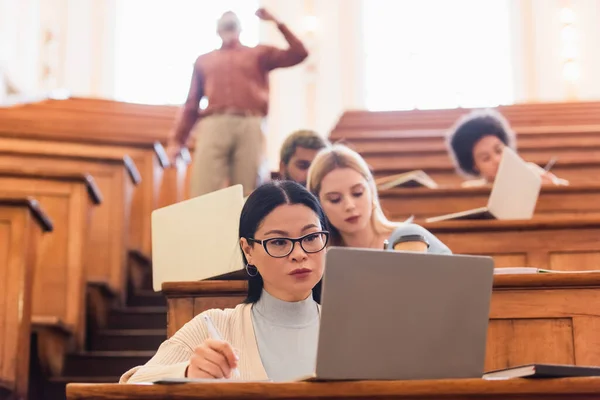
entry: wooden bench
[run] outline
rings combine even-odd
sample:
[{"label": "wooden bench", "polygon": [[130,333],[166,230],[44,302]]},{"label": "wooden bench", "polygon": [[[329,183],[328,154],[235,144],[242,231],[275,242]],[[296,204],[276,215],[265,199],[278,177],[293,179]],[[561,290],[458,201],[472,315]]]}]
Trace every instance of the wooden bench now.
[{"label": "wooden bench", "polygon": [[[490,315],[486,356],[486,370],[501,368],[527,363],[540,362],[582,365],[600,365],[600,339],[597,334],[600,327],[600,310],[597,306],[600,301],[600,273],[562,274],[500,275],[495,276]],[[168,336],[172,336],[175,332],[196,315],[210,308],[230,308],[242,302],[246,295],[247,281],[202,281],[198,282],[165,282],[162,288],[168,304]]]},{"label": "wooden bench", "polygon": [[[429,155],[442,155],[447,153],[446,137],[448,129],[436,129],[402,130],[398,129],[384,130],[357,130],[339,131],[332,132],[330,140],[346,142],[354,149],[365,156],[383,154],[392,154],[397,156],[414,154]],[[520,153],[527,154],[536,150],[553,150],[559,157],[562,150],[580,150],[585,151],[589,149],[596,150],[600,147],[600,125],[582,126],[547,126],[515,127],[518,149]]]},{"label": "wooden bench", "polygon": [[[344,113],[338,122],[334,130],[345,128],[357,129],[370,128],[383,129],[394,128],[399,129],[440,128],[445,129],[454,123],[461,116],[468,113],[473,109],[465,108],[455,108],[453,109],[390,111],[375,112],[360,110],[351,110]],[[589,101],[585,102],[542,103],[520,104],[494,107],[510,121],[513,126],[558,125],[579,125],[600,124],[600,102]]]},{"label": "wooden bench", "polygon": [[[425,218],[482,207],[486,205],[490,194],[490,187],[468,188],[458,188],[443,188],[434,190],[426,188],[404,188],[379,191],[380,200],[385,213],[391,220],[402,221],[411,215],[415,216],[417,222]],[[596,214],[600,213],[600,184],[578,184],[565,187],[543,186],[537,204],[534,218],[543,215],[569,215]]]},{"label": "wooden bench", "polygon": [[0,398],[27,398],[28,385],[33,285],[35,266],[38,261],[39,241],[42,237],[42,232],[52,232],[52,223],[35,200],[25,197],[8,197],[0,194],[0,388]]},{"label": "wooden bench", "polygon": [[[73,154],[92,153],[98,156],[108,153],[122,156],[127,154],[134,160],[140,171],[142,179],[139,190],[134,197],[134,205],[148,217],[141,220],[149,225],[137,230],[144,238],[144,248],[140,251],[148,257],[151,252],[151,242],[149,230],[150,213],[155,209],[184,199],[183,194],[185,190],[182,186],[188,169],[181,166],[181,161],[171,169],[162,144],[166,143],[177,107],[140,105],[97,99],[77,99],[50,100],[39,103],[20,106],[0,111],[0,137],[49,141],[49,144],[63,153],[72,150],[61,147],[73,144]],[[168,114],[163,117],[158,117],[165,108]]]},{"label": "wooden bench", "polygon": [[[436,157],[425,157],[414,155],[413,156],[393,157],[385,156],[365,159],[374,173],[378,177],[396,174],[418,169],[423,170],[441,186],[457,186],[466,179],[457,174],[454,166],[447,155]],[[568,180],[574,184],[594,183],[598,181],[597,177],[600,172],[600,149],[595,153],[588,153],[575,151],[568,155],[563,155],[551,170],[558,176]],[[534,156],[529,157],[525,160],[544,167],[553,156],[553,152],[539,152]]]},{"label": "wooden bench", "polygon": [[531,267],[558,270],[596,270],[600,264],[600,248],[597,241],[600,236],[600,218],[596,216],[577,216],[559,217],[541,215],[532,220],[514,221],[485,220],[481,221],[446,221],[422,225],[433,233],[457,254],[487,255],[493,256],[496,267]]},{"label": "wooden bench", "polygon": [[[55,342],[56,330],[61,332],[60,336],[65,338],[65,348],[70,345],[66,332],[73,334],[72,345],[78,349],[83,348],[85,341],[85,305],[86,283],[91,276],[86,267],[94,267],[101,270],[107,267],[91,259],[87,266],[84,254],[89,246],[89,231],[93,205],[100,205],[101,195],[91,176],[83,174],[66,174],[48,169],[35,169],[30,166],[25,166],[20,169],[0,166],[0,195],[35,197],[53,219],[54,229],[53,235],[45,236],[39,246],[39,257],[36,264],[33,283],[32,318],[34,330],[38,331],[39,346],[42,350],[46,349],[48,340]],[[55,355],[49,356],[42,351],[42,362],[56,363]]]},{"label": "wooden bench", "polygon": [[464,400],[500,399],[513,400],[532,400],[551,399],[588,400],[597,399],[600,388],[600,378],[571,378],[547,380],[494,380],[472,379],[452,380],[376,381],[314,382],[292,382],[288,383],[256,382],[225,383],[221,382],[172,385],[69,384],[67,388],[68,400],[91,399],[103,400],[118,399],[145,400],[154,399],[213,399],[217,398],[238,399],[379,399]]},{"label": "wooden bench", "polygon": [[[447,131],[461,115],[468,113],[471,109],[449,109],[445,110],[420,110],[383,112],[349,111],[342,116],[330,136],[331,142],[343,141],[359,152],[371,166],[377,176],[383,176],[422,168],[439,183],[453,185],[463,180],[455,174],[445,146],[445,138]],[[598,171],[597,162],[600,151],[600,102],[521,104],[496,108],[505,115],[517,133],[517,146],[523,158],[543,166],[554,157],[558,157],[558,162],[552,171],[575,182],[594,181]]]},{"label": "wooden bench", "polygon": [[[96,271],[90,268],[90,274],[100,281],[105,283],[116,294],[124,295],[127,259],[129,249],[131,201],[134,187],[139,181],[139,175],[134,165],[128,157],[108,156],[103,158],[95,157],[76,157],[57,155],[46,148],[30,153],[6,153],[0,149],[0,167],[10,168],[16,165],[29,165],[36,168],[50,169],[58,173],[73,174],[84,171],[92,175],[98,187],[103,194],[103,205],[95,210],[90,223],[90,243],[84,255],[88,265],[104,265],[103,269]],[[110,274],[105,275],[107,265],[110,269]],[[142,246],[139,241],[137,245]]]},{"label": "wooden bench", "polygon": [[[96,159],[122,163],[127,160],[126,168],[131,168],[131,172],[137,183],[137,187],[133,194],[132,202],[130,242],[135,249],[148,256],[151,254],[151,244],[150,221],[152,211],[160,206],[159,199],[165,166],[169,166],[164,150],[158,143],[154,149],[134,148],[128,148],[120,146],[46,140],[0,137],[0,148],[3,154],[21,154],[92,160]],[[160,159],[157,154],[161,155]]]}]

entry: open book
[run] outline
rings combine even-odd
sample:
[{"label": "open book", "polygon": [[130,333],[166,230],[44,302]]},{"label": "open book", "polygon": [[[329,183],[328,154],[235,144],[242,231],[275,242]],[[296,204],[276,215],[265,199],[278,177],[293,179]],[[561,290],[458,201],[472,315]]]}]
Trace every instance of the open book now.
[{"label": "open book", "polygon": [[513,367],[499,370],[491,371],[483,375],[483,379],[497,379],[520,378],[554,378],[577,377],[600,376],[600,367],[567,365],[539,364],[526,365]]},{"label": "open book", "polygon": [[238,383],[261,382],[273,382],[269,379],[265,380],[250,380],[228,379],[225,378],[221,379],[213,379],[205,378],[207,379],[199,378],[162,378],[152,382],[154,384],[162,384],[166,385],[173,384],[203,383]]},{"label": "open book", "polygon": [[397,187],[426,187],[432,189],[438,188],[438,184],[422,170],[417,170],[399,174],[380,178],[375,180],[378,190],[385,190]]}]

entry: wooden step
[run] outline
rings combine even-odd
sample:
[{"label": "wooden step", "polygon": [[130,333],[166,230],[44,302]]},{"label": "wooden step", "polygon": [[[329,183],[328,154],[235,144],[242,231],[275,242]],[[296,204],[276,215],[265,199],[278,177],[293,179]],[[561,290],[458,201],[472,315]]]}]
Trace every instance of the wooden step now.
[{"label": "wooden step", "polygon": [[74,376],[65,376],[61,377],[56,377],[52,378],[44,384],[43,400],[62,400],[66,399],[66,385],[69,383],[117,383],[121,377],[117,376],[99,376],[95,377],[81,376],[82,377]]},{"label": "wooden step", "polygon": [[167,338],[165,329],[111,329],[107,330],[101,330],[93,334],[90,349],[93,351],[132,351],[147,350],[149,351],[156,350],[163,341]]},{"label": "wooden step", "polygon": [[131,368],[136,366],[145,364],[155,353],[155,351],[89,351],[72,354],[67,357],[65,364],[64,376],[82,377],[119,376]]},{"label": "wooden step", "polygon": [[166,316],[166,307],[126,307],[111,310],[108,319],[108,329],[166,329],[166,325],[167,321]]},{"label": "wooden step", "polygon": [[127,300],[128,306],[134,307],[145,306],[143,307],[154,306],[166,306],[166,299],[162,293],[148,290],[142,290],[131,294]]}]

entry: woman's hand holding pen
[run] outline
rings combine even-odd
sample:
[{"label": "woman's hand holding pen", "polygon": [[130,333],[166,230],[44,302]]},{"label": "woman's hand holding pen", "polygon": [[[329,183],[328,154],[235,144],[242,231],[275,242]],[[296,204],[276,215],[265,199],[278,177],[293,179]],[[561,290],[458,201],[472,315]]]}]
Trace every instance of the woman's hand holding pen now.
[{"label": "woman's hand holding pen", "polygon": [[204,343],[196,348],[190,360],[189,365],[186,371],[186,377],[191,378],[216,379],[227,378],[231,378],[233,369],[237,368],[238,364],[238,358],[235,354],[233,349],[230,344],[223,340],[207,339]]}]

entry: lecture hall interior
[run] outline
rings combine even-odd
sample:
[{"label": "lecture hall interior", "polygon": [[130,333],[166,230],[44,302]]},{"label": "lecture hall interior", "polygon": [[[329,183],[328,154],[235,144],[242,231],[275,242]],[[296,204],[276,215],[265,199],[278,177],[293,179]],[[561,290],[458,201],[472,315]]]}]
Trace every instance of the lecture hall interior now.
[{"label": "lecture hall interior", "polygon": [[[533,364],[569,366],[600,367],[600,0],[0,0],[0,399],[316,398],[479,399],[600,399],[600,375],[544,378],[481,379],[486,372]],[[425,243],[423,258],[453,265],[465,255],[493,261],[481,349],[480,376],[454,379],[452,375],[422,379],[335,379],[313,382],[277,379],[289,363],[271,357],[289,338],[259,318],[261,303],[287,302],[276,296],[266,267],[253,266],[249,255],[263,250],[265,263],[286,266],[301,256],[324,265],[332,247],[375,248],[374,257],[411,255]],[[297,192],[328,220],[329,233],[291,234],[280,240],[257,235],[274,213],[263,217],[247,238],[235,231],[212,233],[232,236],[240,273],[208,279],[165,278],[157,288],[153,273],[165,263],[153,262],[153,250],[164,237],[153,229],[154,210],[178,210],[238,184],[244,186],[233,222],[245,223],[241,207],[251,213],[261,184]],[[266,380],[246,369],[249,356],[236,343],[235,325],[226,325],[212,309],[246,308],[258,364]],[[198,336],[193,347],[178,336],[198,314],[210,315],[223,335],[224,351]],[[178,346],[186,356],[160,378],[181,378],[180,384],[138,383],[143,377],[168,366],[164,354]],[[392,304],[402,293],[385,289],[380,306],[399,310],[397,330],[412,322],[401,310],[428,306],[418,299],[412,304]],[[243,382],[190,382],[186,378],[228,376],[233,365],[226,354],[235,347]],[[332,151],[355,160],[320,174],[318,164]],[[262,290],[256,303],[242,305],[258,275]],[[188,219],[200,230],[212,211],[202,210]],[[300,341],[316,346],[292,351],[301,360],[318,345],[307,336]],[[345,176],[363,183],[326,193],[326,184],[341,188]],[[465,218],[452,214],[487,206],[479,217]],[[468,316],[456,311],[437,323],[451,324]],[[435,275],[420,290],[435,299]],[[271,248],[277,240],[291,245],[287,256]],[[200,242],[179,255],[183,258],[208,246]],[[374,353],[366,364],[378,365],[388,358]],[[414,227],[419,234],[394,236],[403,227]],[[314,335],[325,335],[318,313]],[[389,351],[401,354],[410,337]],[[301,270],[294,283],[317,273]],[[405,239],[418,241],[417,247],[402,248]],[[290,147],[289,136],[299,131],[301,138]],[[333,318],[324,300],[322,318]],[[359,294],[329,293],[356,299]],[[326,358],[320,346],[317,365]],[[277,187],[291,179],[300,184]],[[285,203],[274,210],[300,206]]]}]

